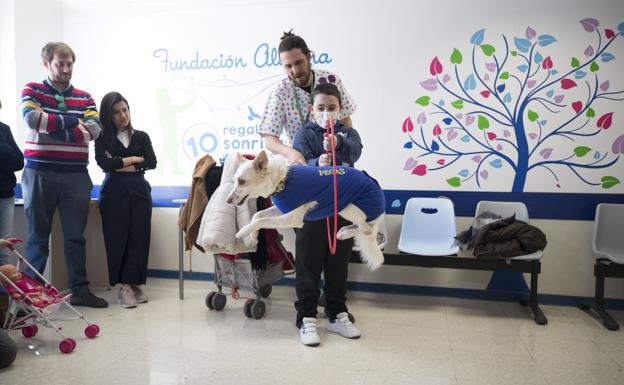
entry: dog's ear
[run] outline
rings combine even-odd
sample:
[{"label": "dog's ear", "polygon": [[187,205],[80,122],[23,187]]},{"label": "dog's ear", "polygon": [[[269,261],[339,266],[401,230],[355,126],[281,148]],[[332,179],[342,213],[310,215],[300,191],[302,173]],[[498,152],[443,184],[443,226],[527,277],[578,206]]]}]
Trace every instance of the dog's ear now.
[{"label": "dog's ear", "polygon": [[266,171],[268,162],[268,158],[265,151],[263,149],[256,157],[253,161],[253,165],[254,169],[258,172],[261,172]]}]

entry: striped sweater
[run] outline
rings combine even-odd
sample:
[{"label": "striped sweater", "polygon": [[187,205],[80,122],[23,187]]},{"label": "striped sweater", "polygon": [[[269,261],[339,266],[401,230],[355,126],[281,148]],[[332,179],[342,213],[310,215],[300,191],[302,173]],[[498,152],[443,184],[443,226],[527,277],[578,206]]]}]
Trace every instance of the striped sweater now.
[{"label": "striped sweater", "polygon": [[[31,168],[58,171],[86,171],[89,155],[89,141],[97,139],[100,132],[99,116],[93,98],[86,92],[75,88],[71,85],[61,92],[54,89],[47,79],[40,83],[28,83],[21,92],[21,112],[27,127],[26,140],[24,147],[24,156],[27,162],[26,167]],[[62,112],[59,108],[60,102],[64,102],[68,109]]]}]

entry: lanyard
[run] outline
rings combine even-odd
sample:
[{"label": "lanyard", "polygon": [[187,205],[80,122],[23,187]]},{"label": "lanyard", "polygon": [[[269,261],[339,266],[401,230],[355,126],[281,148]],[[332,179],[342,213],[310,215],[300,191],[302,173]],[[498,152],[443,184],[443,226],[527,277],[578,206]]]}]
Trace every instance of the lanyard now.
[{"label": "lanyard", "polygon": [[[302,110],[301,102],[298,95],[296,87],[293,80],[291,78],[291,84],[295,99],[296,106],[298,111],[302,127],[305,123],[306,123],[309,117],[309,110],[307,110],[304,120],[303,108]],[[311,70],[312,75],[311,90],[312,91],[314,87],[315,81],[315,74],[313,70]],[[310,105],[312,102],[312,92],[310,92],[309,101]]]}]

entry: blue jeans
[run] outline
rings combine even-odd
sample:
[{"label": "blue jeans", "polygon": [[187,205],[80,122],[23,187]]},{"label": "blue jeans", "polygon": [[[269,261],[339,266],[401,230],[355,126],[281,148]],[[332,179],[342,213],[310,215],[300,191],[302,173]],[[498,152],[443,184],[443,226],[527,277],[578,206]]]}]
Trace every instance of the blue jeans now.
[{"label": "blue jeans", "polygon": [[[15,200],[13,196],[9,198],[0,198],[0,239],[6,239],[12,237],[12,232]],[[9,259],[10,253],[9,249],[5,248],[0,248],[0,265],[9,263]]]},{"label": "blue jeans", "polygon": [[70,287],[74,295],[79,295],[87,293],[89,283],[86,276],[86,257],[84,233],[88,215],[92,182],[87,172],[60,172],[25,168],[21,179],[25,213],[28,221],[28,240],[26,246],[26,258],[40,273],[44,272],[49,253],[49,242],[53,216],[57,207],[59,209],[64,241],[64,252],[66,261]]}]

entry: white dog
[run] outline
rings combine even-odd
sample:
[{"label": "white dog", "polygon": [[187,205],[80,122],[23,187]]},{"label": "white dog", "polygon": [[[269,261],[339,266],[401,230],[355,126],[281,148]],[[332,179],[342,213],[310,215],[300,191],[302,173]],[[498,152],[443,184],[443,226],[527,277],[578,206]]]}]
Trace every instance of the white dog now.
[{"label": "white dog", "polygon": [[[334,206],[333,181],[333,167],[288,166],[284,157],[267,158],[266,152],[262,151],[253,161],[248,161],[240,165],[234,177],[234,186],[226,202],[239,205],[249,198],[255,198],[259,196],[272,198],[274,206],[256,213],[249,224],[240,229],[235,237],[257,236],[258,229],[267,228],[299,228],[303,226],[303,220],[319,220],[333,215]],[[340,240],[355,237],[355,245],[359,248],[363,261],[373,270],[379,267],[384,261],[383,254],[379,248],[376,239],[379,223],[385,211],[385,198],[382,190],[376,181],[363,172],[352,168],[339,166],[336,171],[338,187],[338,214],[354,224],[339,229],[337,236]]]}]

